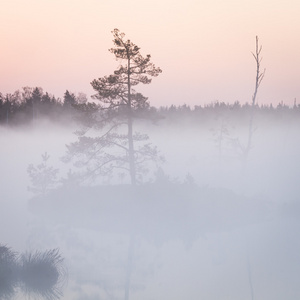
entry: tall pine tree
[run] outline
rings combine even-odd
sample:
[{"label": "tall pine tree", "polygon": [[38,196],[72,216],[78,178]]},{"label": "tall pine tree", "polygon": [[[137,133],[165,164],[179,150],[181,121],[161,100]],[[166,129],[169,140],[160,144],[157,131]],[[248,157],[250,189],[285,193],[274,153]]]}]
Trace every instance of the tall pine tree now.
[{"label": "tall pine tree", "polygon": [[112,75],[106,76],[94,80],[90,83],[97,93],[92,97],[100,102],[100,118],[96,119],[95,127],[102,129],[102,133],[96,137],[86,137],[86,131],[78,133],[78,141],[67,146],[68,152],[66,157],[81,156],[81,160],[76,163],[81,166],[86,165],[90,175],[109,174],[115,169],[119,169],[128,171],[132,185],[136,185],[138,177],[147,169],[145,165],[147,161],[155,161],[159,159],[157,151],[150,143],[145,143],[149,136],[134,131],[134,119],[142,114],[141,113],[149,108],[148,98],[144,97],[141,93],[136,92],[133,87],[139,84],[151,84],[151,78],[159,75],[162,71],[150,61],[151,55],[142,56],[140,52],[140,48],[129,40],[125,40],[125,34],[120,32],[117,28],[113,32],[113,38],[114,47],[108,50],[114,54],[116,59],[120,61],[120,65]]}]

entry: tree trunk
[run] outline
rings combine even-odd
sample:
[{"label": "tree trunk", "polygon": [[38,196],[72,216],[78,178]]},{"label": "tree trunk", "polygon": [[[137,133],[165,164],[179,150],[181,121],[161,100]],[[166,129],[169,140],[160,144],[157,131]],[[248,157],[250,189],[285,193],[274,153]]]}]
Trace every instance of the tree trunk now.
[{"label": "tree trunk", "polygon": [[254,129],[253,130],[254,117],[254,113],[256,102],[257,93],[261,82],[264,77],[265,71],[265,69],[262,73],[260,70],[260,64],[261,60],[260,55],[262,48],[263,47],[259,47],[258,38],[258,36],[256,36],[256,49],[255,53],[252,53],[254,58],[256,62],[256,71],[255,88],[254,93],[252,97],[252,101],[250,114],[250,118],[248,128],[248,139],[246,147],[243,154],[243,165],[242,170],[243,168],[243,173],[245,172],[248,156],[252,146],[252,140]]},{"label": "tree trunk", "polygon": [[127,54],[128,58],[128,75],[127,73],[128,79],[128,83],[127,81],[128,89],[128,104],[127,102],[128,110],[127,112],[128,116],[128,147],[129,165],[131,181],[131,183],[134,187],[136,184],[136,176],[135,163],[134,154],[133,133],[133,126],[132,115],[131,96],[131,92],[130,71],[130,58],[129,53]]},{"label": "tree trunk", "polygon": [[128,146],[129,163],[130,175],[131,179],[131,183],[134,187],[136,184],[136,174],[135,170],[134,151],[133,139],[132,126],[132,120],[131,115],[128,119],[128,140],[129,148]]}]

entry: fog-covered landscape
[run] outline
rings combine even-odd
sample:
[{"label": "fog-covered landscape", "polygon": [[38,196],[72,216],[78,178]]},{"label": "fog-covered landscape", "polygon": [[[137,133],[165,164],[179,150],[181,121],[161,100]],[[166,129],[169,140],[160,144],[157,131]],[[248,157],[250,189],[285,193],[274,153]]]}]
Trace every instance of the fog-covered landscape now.
[{"label": "fog-covered landscape", "polygon": [[[149,139],[164,157],[162,162],[149,166],[149,172],[137,186],[129,185],[128,177],[107,179],[104,175],[93,182],[71,185],[61,183],[61,178],[66,177],[69,170],[78,171],[71,163],[62,163],[61,158],[66,154],[66,145],[76,140],[74,133],[81,125],[73,121],[62,124],[44,120],[36,120],[25,126],[2,126],[1,169],[1,242],[20,252],[59,248],[68,272],[67,284],[63,287],[63,299],[124,299],[127,290],[130,299],[181,299],[186,298],[227,299],[296,299],[300,294],[297,278],[300,267],[298,255],[300,249],[299,198],[299,108],[257,109],[254,118],[255,130],[248,158],[244,165],[237,148],[232,141],[238,139],[242,143],[247,140],[249,115],[246,108],[215,107],[192,109],[184,107],[158,110],[159,118],[154,120],[136,120],[136,129],[149,135]],[[48,164],[59,170],[56,188],[49,189],[44,195],[32,193],[28,188],[33,186],[27,171],[28,165],[39,165],[45,152],[49,154]],[[226,132],[221,139],[220,132]]]},{"label": "fog-covered landscape", "polygon": [[[146,46],[159,58],[160,51],[165,62],[153,58],[123,32],[114,26],[111,32],[112,43],[107,50],[116,64],[114,69],[107,61],[107,56],[100,51],[98,55],[102,70],[95,73],[86,65],[95,60],[87,45],[106,47],[106,34],[95,43],[94,23],[95,10],[73,1],[72,10],[63,0],[60,8],[54,0],[49,12],[68,12],[65,19],[72,21],[67,27],[58,25],[54,31],[44,22],[46,10],[37,9],[43,20],[31,22],[36,26],[42,24],[43,31],[29,58],[39,57],[38,47],[45,48],[40,41],[42,37],[54,47],[66,51],[67,57],[52,54],[51,59],[34,60],[31,67],[16,62],[19,53],[26,52],[20,44],[13,64],[25,77],[14,75],[25,83],[18,90],[7,92],[7,88],[15,85],[12,79],[13,68],[6,72],[8,80],[0,93],[0,221],[0,299],[91,300],[101,299],[114,300],[177,300],[188,299],[225,300],[268,300],[299,299],[300,245],[300,157],[300,105],[297,101],[298,77],[288,86],[290,80],[282,68],[269,84],[268,97],[259,97],[265,78],[271,61],[276,65],[281,59],[274,59],[279,41],[272,41],[266,51],[271,60],[263,59],[264,49],[258,36],[253,34],[253,48],[249,49],[252,62],[251,91],[245,82],[249,71],[247,64],[241,70],[241,45],[237,34],[238,45],[226,40],[221,32],[217,34],[221,41],[216,48],[208,37],[215,36],[214,30],[194,34],[195,28],[207,28],[198,24],[199,15],[192,8],[203,9],[194,1],[176,6],[172,14],[183,13],[189,24],[189,38],[180,40],[181,33],[171,34],[174,28],[157,26],[157,32],[166,30],[163,39],[156,43],[156,33],[148,34],[140,23],[133,28],[141,32]],[[70,77],[80,75],[61,96],[56,94],[68,80],[58,80],[53,91],[47,90],[60,75]],[[76,26],[72,35],[62,34],[63,40],[73,40],[72,48],[55,41],[60,29]],[[277,101],[289,88],[295,97],[286,101]],[[88,76],[92,95],[77,90],[85,86]],[[128,11],[149,12],[150,8],[141,10],[140,1]],[[32,67],[36,73],[34,86],[28,84]],[[291,53],[286,56],[294,62],[293,69],[297,70],[297,60]],[[203,99],[209,93],[220,100]],[[161,2],[161,10],[169,11],[171,4],[164,6]],[[204,41],[211,45],[203,55]],[[110,3],[105,8],[93,2],[99,9],[110,10]],[[176,47],[172,46],[172,37],[176,35]],[[162,78],[160,90],[154,85]],[[223,57],[218,50],[223,48],[227,54]],[[207,10],[217,11],[207,2]],[[37,74],[41,61],[46,63]],[[223,90],[217,83],[222,77]],[[238,98],[224,101],[233,95]],[[278,81],[278,73],[285,75]],[[80,50],[80,59],[75,54]]]}]

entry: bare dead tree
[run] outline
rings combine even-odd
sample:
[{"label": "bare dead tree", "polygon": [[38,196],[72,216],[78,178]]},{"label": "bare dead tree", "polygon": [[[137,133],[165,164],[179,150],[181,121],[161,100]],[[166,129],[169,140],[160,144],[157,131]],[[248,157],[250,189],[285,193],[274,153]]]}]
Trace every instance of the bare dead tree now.
[{"label": "bare dead tree", "polygon": [[252,51],[252,54],[256,62],[256,73],[255,88],[254,93],[252,97],[252,107],[255,106],[256,102],[256,98],[258,90],[259,87],[264,77],[265,73],[265,68],[263,72],[261,72],[260,67],[262,59],[260,56],[261,55],[262,47],[263,46],[259,46],[259,43],[258,36],[256,36],[256,50],[254,54]]},{"label": "bare dead tree", "polygon": [[255,52],[251,52],[255,60],[256,64],[256,70],[255,87],[254,92],[252,96],[252,101],[251,106],[249,123],[248,128],[248,135],[246,145],[241,144],[240,140],[238,139],[235,140],[237,146],[241,153],[242,167],[243,172],[245,171],[246,165],[248,159],[249,153],[252,148],[252,146],[253,134],[255,130],[254,125],[254,115],[255,107],[257,104],[257,100],[256,102],[258,90],[263,79],[265,74],[265,68],[262,72],[261,69],[261,63],[262,59],[261,55],[262,47],[263,46],[259,45],[259,40],[257,35],[256,38],[256,45]]},{"label": "bare dead tree", "polygon": [[[256,64],[256,72],[255,87],[254,92],[252,98],[252,102],[251,107],[249,124],[248,129],[248,138],[246,147],[244,147],[243,157],[243,172],[245,171],[246,165],[248,158],[249,153],[252,147],[252,141],[254,130],[255,130],[253,126],[254,122],[254,113],[256,102],[257,93],[260,85],[264,77],[265,73],[265,68],[262,72],[261,69],[261,64],[262,58],[261,56],[262,46],[259,46],[259,43],[258,36],[256,36],[256,46],[255,53],[251,52],[255,60]],[[247,256],[247,265],[249,285],[251,294],[251,300],[254,300],[254,291],[252,279],[252,275],[250,263],[248,253]]]}]

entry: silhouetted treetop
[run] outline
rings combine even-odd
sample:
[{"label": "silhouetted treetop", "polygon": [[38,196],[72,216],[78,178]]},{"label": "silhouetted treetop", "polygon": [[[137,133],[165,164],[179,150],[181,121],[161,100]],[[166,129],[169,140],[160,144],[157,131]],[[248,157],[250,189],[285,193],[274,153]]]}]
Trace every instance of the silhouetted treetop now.
[{"label": "silhouetted treetop", "polygon": [[147,84],[151,83],[151,77],[157,77],[162,71],[151,62],[150,63],[151,56],[147,54],[144,58],[140,52],[140,48],[129,40],[124,40],[125,34],[120,32],[117,28],[112,31],[114,37],[113,42],[115,47],[108,50],[114,54],[117,60],[126,60],[126,64],[120,65],[117,70],[114,71],[114,74],[93,80],[91,84],[95,91],[98,91],[92,98],[100,100],[105,107],[114,108],[124,106],[128,108],[127,112],[138,109],[149,107],[148,99],[141,94],[132,89],[132,86],[136,86],[140,83]]}]

